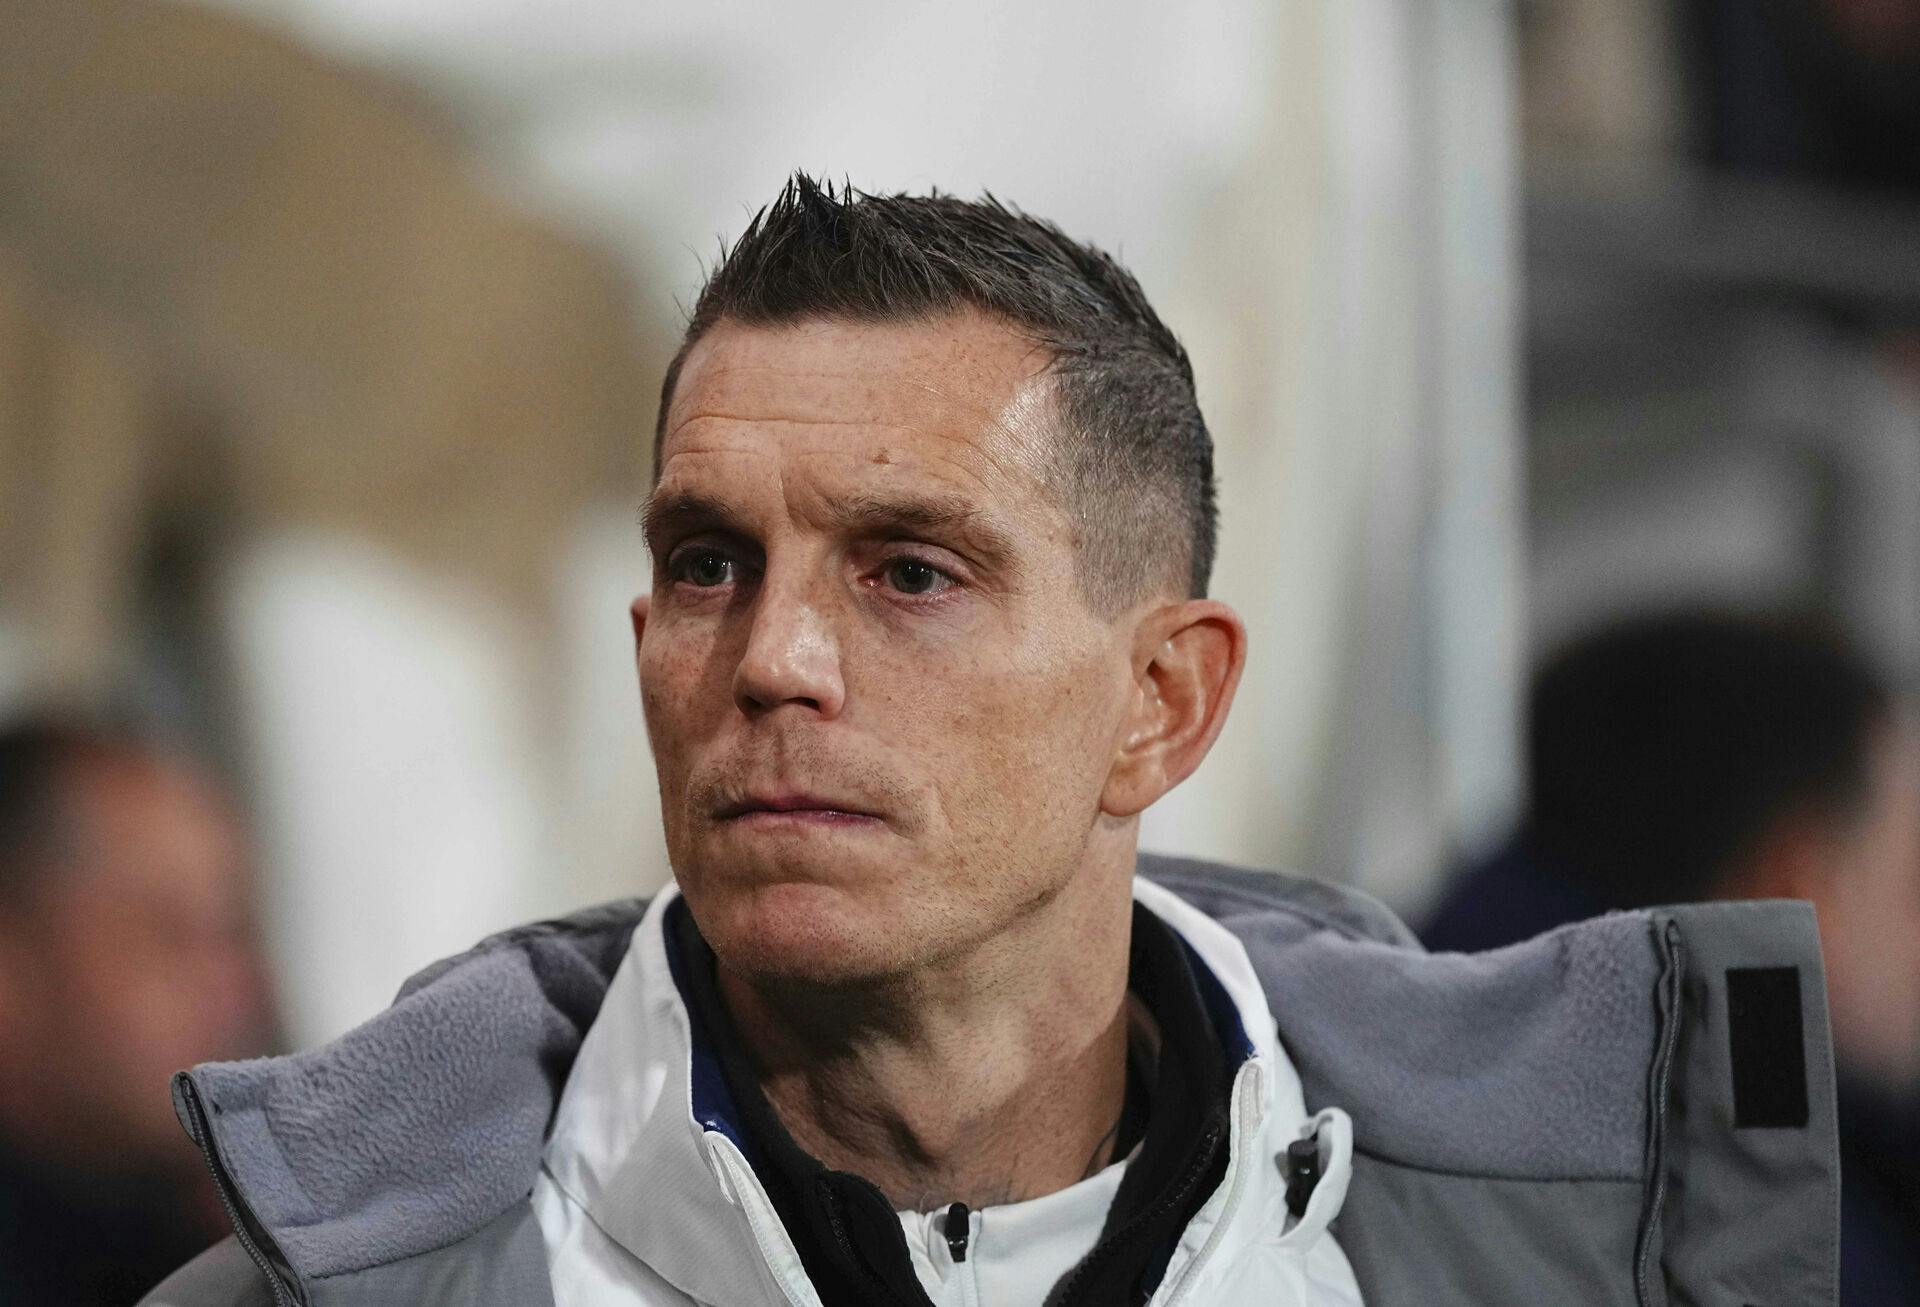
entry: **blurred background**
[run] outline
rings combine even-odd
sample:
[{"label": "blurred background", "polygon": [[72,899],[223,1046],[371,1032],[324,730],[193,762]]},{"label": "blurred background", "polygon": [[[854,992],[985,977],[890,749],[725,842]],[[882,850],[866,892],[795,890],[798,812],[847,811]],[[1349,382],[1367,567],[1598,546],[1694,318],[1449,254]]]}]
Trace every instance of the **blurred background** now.
[{"label": "blurred background", "polygon": [[705,264],[797,166],[873,189],[988,190],[1119,253],[1191,350],[1218,447],[1224,530],[1215,590],[1248,618],[1254,657],[1229,728],[1201,773],[1147,815],[1145,846],[1312,872],[1365,887],[1420,919],[1459,869],[1503,844],[1526,804],[1528,674],[1565,641],[1634,614],[1702,607],[1817,617],[1896,690],[1920,676],[1920,0],[1255,0],[643,5],[614,0],[11,1],[0,13],[0,712],[73,711],[133,726],[220,790],[244,839],[269,1045],[323,1041],[384,1006],[407,973],[495,928],[658,885],[667,875],[633,676],[625,604],[648,580],[636,523],[659,376]]}]

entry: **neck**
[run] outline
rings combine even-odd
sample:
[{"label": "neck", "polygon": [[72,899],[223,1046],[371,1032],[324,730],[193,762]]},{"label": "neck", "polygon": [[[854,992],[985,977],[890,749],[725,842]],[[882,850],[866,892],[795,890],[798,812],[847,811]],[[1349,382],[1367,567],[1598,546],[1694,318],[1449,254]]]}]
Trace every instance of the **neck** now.
[{"label": "neck", "polygon": [[879,1187],[896,1208],[922,1210],[959,1200],[977,1208],[1040,1196],[1067,1187],[1106,1164],[1126,1091],[1127,979],[1132,905],[1129,856],[1116,866],[1084,866],[1048,904],[970,951],[907,975],[831,990],[717,971],[720,992],[760,1070],[762,1092],[796,1143],[829,1168],[861,1175]]}]

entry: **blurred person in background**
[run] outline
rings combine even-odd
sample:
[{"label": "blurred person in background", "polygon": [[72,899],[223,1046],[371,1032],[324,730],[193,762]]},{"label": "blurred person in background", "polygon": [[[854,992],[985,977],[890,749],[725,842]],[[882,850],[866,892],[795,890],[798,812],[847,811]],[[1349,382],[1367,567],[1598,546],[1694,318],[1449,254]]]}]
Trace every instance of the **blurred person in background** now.
[{"label": "blurred person in background", "polygon": [[178,1126],[166,1088],[174,1070],[205,1058],[254,1055],[266,1050],[269,1006],[249,908],[249,870],[243,835],[228,804],[195,769],[137,740],[85,725],[44,717],[0,728],[0,1304],[125,1307],[225,1225],[204,1163]]},{"label": "blurred person in background", "polygon": [[1920,1181],[1912,1169],[1920,1136],[1920,737],[1911,712],[1862,655],[1817,625],[1769,618],[1683,613],[1642,618],[1600,630],[1551,658],[1534,681],[1529,710],[1530,809],[1510,843],[1457,880],[1421,934],[1433,950],[1482,950],[1513,943],[1572,920],[1661,903],[1723,899],[1801,899],[1817,909],[1835,1043],[1842,1147],[1842,1301],[1847,1304],[1920,1303]]},{"label": "blurred person in background", "polygon": [[1920,0],[1689,0],[1679,8],[1706,158],[1715,165],[1756,173],[1816,178],[1860,190],[1892,194],[1920,192]]}]

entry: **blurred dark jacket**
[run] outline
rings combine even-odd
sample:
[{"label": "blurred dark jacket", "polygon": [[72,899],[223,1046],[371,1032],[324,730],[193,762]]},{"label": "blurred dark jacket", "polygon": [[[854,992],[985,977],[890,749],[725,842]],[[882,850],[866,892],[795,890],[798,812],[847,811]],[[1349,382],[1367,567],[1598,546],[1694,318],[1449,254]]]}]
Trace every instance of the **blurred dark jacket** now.
[{"label": "blurred dark jacket", "polygon": [[1897,1104],[1848,1079],[1843,1073],[1838,1085],[1842,1185],[1841,1258],[1841,1302],[1847,1307],[1878,1307],[1882,1304],[1920,1304],[1920,1178],[1920,1104]]},{"label": "blurred dark jacket", "polygon": [[205,1247],[206,1227],[191,1208],[176,1177],[126,1174],[109,1178],[49,1173],[0,1141],[0,1307],[130,1307],[182,1261]]},{"label": "blurred dark jacket", "polygon": [[1607,906],[1568,878],[1549,871],[1540,858],[1517,839],[1457,876],[1418,934],[1431,951],[1481,952],[1529,939],[1563,924],[1600,915]]}]

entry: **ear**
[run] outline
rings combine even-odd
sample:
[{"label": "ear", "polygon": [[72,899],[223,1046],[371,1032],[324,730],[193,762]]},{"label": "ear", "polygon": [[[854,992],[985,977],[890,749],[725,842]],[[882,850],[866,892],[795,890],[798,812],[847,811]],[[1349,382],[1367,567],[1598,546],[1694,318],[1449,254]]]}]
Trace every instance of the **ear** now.
[{"label": "ear", "polygon": [[651,593],[643,592],[633,599],[630,605],[630,617],[633,633],[636,676],[639,672],[640,646],[650,609]]},{"label": "ear", "polygon": [[643,635],[650,608],[651,593],[642,593],[634,598],[630,606],[630,616],[634,637],[634,641],[637,654],[639,644]]},{"label": "ear", "polygon": [[1224,724],[1245,663],[1247,635],[1240,616],[1224,604],[1205,599],[1184,601],[1154,610],[1141,619],[1134,641],[1133,668],[1136,695],[1122,728],[1100,803],[1105,814],[1122,818],[1136,815],[1188,777],[1206,756]]}]

